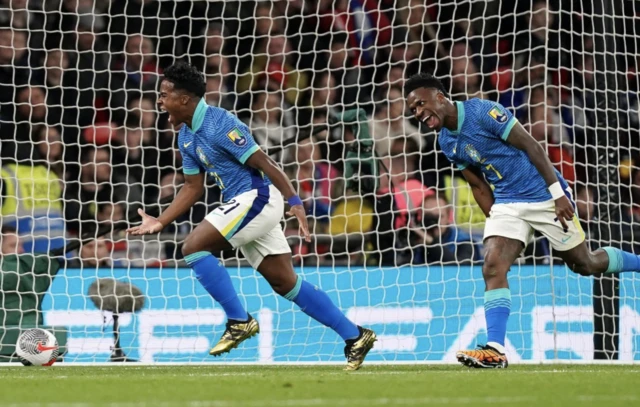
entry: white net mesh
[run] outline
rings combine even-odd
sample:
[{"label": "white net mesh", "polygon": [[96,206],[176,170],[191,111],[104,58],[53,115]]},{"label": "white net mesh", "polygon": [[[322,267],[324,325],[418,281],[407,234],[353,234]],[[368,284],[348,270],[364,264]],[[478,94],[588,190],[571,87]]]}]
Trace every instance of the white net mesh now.
[{"label": "white net mesh", "polygon": [[[595,247],[602,241],[597,224],[616,231],[611,244],[633,252],[640,189],[637,78],[637,2],[605,12],[598,2],[492,1],[350,0],[232,1],[202,2],[127,0],[0,0],[0,127],[2,167],[2,346],[10,342],[16,326],[44,325],[56,330],[67,361],[106,362],[113,353],[112,314],[98,310],[86,295],[89,285],[99,277],[126,280],[143,290],[146,301],[142,311],[119,315],[120,344],[127,356],[144,361],[210,361],[206,352],[224,329],[225,316],[187,269],[180,250],[183,240],[220,201],[220,191],[210,182],[200,203],[159,234],[139,239],[126,236],[122,229],[142,206],[149,212],[163,208],[184,182],[176,132],[156,109],[156,94],[163,70],[177,60],[188,60],[206,74],[206,103],[228,109],[249,125],[256,140],[285,170],[304,200],[314,237],[312,244],[303,243],[291,218],[284,223],[298,272],[307,280],[322,287],[351,319],[375,329],[381,338],[370,359],[389,361],[453,360],[453,352],[486,339],[482,302],[482,230],[485,218],[465,182],[440,152],[436,138],[407,114],[402,87],[405,77],[427,71],[442,79],[455,101],[476,97],[499,101],[545,146],[554,165],[574,187],[581,222]],[[594,349],[593,281],[575,276],[553,259],[547,240],[537,235],[510,273],[512,309],[506,346],[512,360],[593,359]],[[232,352],[225,361],[342,361],[342,344],[334,333],[314,322],[275,294],[235,251],[221,254],[244,303],[263,327],[259,338]],[[597,77],[611,65],[596,66],[605,14],[612,16],[615,47],[605,57],[615,59],[617,99],[616,145],[607,140]],[[620,356],[635,360],[640,307],[632,276],[620,282]],[[117,229],[69,253],[53,279],[46,276],[58,267],[41,266],[11,266],[11,253],[42,254],[84,237],[95,237],[112,225]],[[603,206],[603,185],[616,193],[620,211]],[[618,169],[596,146],[610,146],[623,162]],[[361,108],[367,119],[337,117]],[[361,129],[366,127],[373,142],[373,158]],[[603,164],[620,178],[601,178]]]}]

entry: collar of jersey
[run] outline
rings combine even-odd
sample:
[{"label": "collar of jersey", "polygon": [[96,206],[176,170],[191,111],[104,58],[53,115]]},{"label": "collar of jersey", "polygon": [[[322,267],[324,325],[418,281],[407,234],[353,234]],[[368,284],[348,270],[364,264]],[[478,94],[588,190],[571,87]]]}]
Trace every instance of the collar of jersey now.
[{"label": "collar of jersey", "polygon": [[200,100],[196,108],[193,116],[192,123],[193,128],[190,129],[193,133],[197,132],[202,125],[204,121],[206,111],[208,106],[205,101],[203,96]]},{"label": "collar of jersey", "polygon": [[460,133],[465,117],[465,113],[464,106],[462,102],[456,101],[457,110],[458,118],[457,123],[457,127],[456,131],[451,131],[451,133],[456,135]]}]

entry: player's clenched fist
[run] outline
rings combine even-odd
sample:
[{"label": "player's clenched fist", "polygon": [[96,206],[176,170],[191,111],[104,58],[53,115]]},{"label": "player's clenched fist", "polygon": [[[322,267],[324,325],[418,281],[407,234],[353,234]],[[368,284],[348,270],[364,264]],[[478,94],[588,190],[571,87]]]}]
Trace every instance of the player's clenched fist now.
[{"label": "player's clenched fist", "polygon": [[138,209],[138,213],[142,218],[142,224],[131,228],[127,229],[127,233],[134,235],[154,234],[160,232],[164,227],[161,222],[159,222],[157,218],[147,215],[142,209]]},{"label": "player's clenched fist", "polygon": [[295,216],[297,219],[299,224],[299,228],[302,236],[304,236],[306,242],[310,242],[311,240],[309,232],[308,222],[307,222],[305,210],[303,205],[293,205],[290,209],[287,215],[291,216]]}]

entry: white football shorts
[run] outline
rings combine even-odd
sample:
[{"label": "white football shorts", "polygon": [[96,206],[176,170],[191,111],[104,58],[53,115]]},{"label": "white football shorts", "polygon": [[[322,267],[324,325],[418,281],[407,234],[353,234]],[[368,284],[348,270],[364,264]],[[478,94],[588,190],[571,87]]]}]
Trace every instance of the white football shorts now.
[{"label": "white football shorts", "polygon": [[231,244],[235,248],[239,248],[252,267],[256,270],[265,256],[288,253],[292,253],[280,224],[284,211],[284,201],[282,195],[274,186],[269,186],[251,190],[241,194],[210,212],[205,219],[215,227]]},{"label": "white football shorts", "polygon": [[[554,199],[542,202],[532,203],[520,203],[494,204],[491,209],[490,215],[485,224],[484,239],[494,236],[499,236],[521,241],[526,245],[530,242],[533,237],[534,231],[538,231],[549,240],[551,246],[557,251],[567,251],[579,245],[585,240],[585,235],[576,214],[571,221],[566,221],[569,230],[564,231],[562,225],[556,218]],[[567,189],[565,192],[575,208],[571,189]]]}]

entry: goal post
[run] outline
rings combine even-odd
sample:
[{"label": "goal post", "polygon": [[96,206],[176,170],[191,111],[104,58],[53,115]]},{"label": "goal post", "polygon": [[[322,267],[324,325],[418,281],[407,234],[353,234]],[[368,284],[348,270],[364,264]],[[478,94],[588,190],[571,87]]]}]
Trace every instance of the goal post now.
[{"label": "goal post", "polygon": [[[182,258],[181,245],[186,237],[222,199],[215,179],[208,180],[204,196],[193,209],[157,235],[131,238],[122,231],[137,219],[139,207],[153,214],[166,208],[184,182],[176,132],[157,108],[157,91],[164,70],[175,61],[189,61],[203,71],[206,87],[205,102],[237,114],[263,149],[283,168],[304,201],[314,239],[303,243],[294,219],[283,217],[283,228],[292,249],[295,272],[323,289],[354,322],[375,329],[379,339],[366,361],[386,363],[455,362],[455,351],[486,342],[482,235],[485,219],[467,183],[442,154],[436,136],[410,116],[402,89],[405,79],[417,72],[434,73],[456,101],[478,97],[502,103],[546,149],[554,165],[572,185],[578,213],[591,247],[609,245],[631,251],[640,249],[635,236],[640,215],[640,105],[638,75],[640,36],[636,3],[619,0],[549,1],[316,0],[260,1],[0,1],[0,209],[1,213],[0,298],[5,317],[0,328],[0,356],[10,355],[9,343],[22,327],[40,325],[58,331],[67,363],[109,362],[114,346],[114,314],[97,308],[87,292],[97,279],[113,279],[134,285],[146,297],[141,311],[116,315],[118,341],[127,358],[147,363],[342,363],[344,343],[334,333],[309,318],[275,293],[238,251],[219,253],[244,304],[261,325],[261,334],[218,360],[207,354],[224,329],[225,314],[200,285]],[[506,344],[510,363],[586,363],[599,359],[626,362],[640,360],[640,294],[635,274],[593,279],[577,276],[558,261],[545,238],[536,235],[509,272],[512,305]],[[60,259],[61,268],[48,273],[2,266],[6,260],[37,259],[41,252]]]},{"label": "goal post", "polygon": [[[622,220],[621,205],[620,176],[616,168],[620,166],[619,133],[620,120],[618,118],[619,103],[617,99],[618,90],[627,87],[619,84],[622,72],[619,67],[625,56],[620,50],[624,49],[618,36],[624,32],[624,21],[614,17],[623,11],[624,1],[601,1],[597,0],[593,2],[593,16],[602,15],[601,19],[594,18],[594,30],[596,35],[594,41],[596,78],[598,85],[598,130],[592,143],[597,146],[598,156],[604,159],[603,165],[597,166],[592,173],[598,181],[598,194],[605,198],[600,201],[599,209],[601,226],[600,243],[610,245],[626,239],[619,224]],[[594,277],[594,359],[619,359],[620,345],[620,278],[614,275]]]}]

